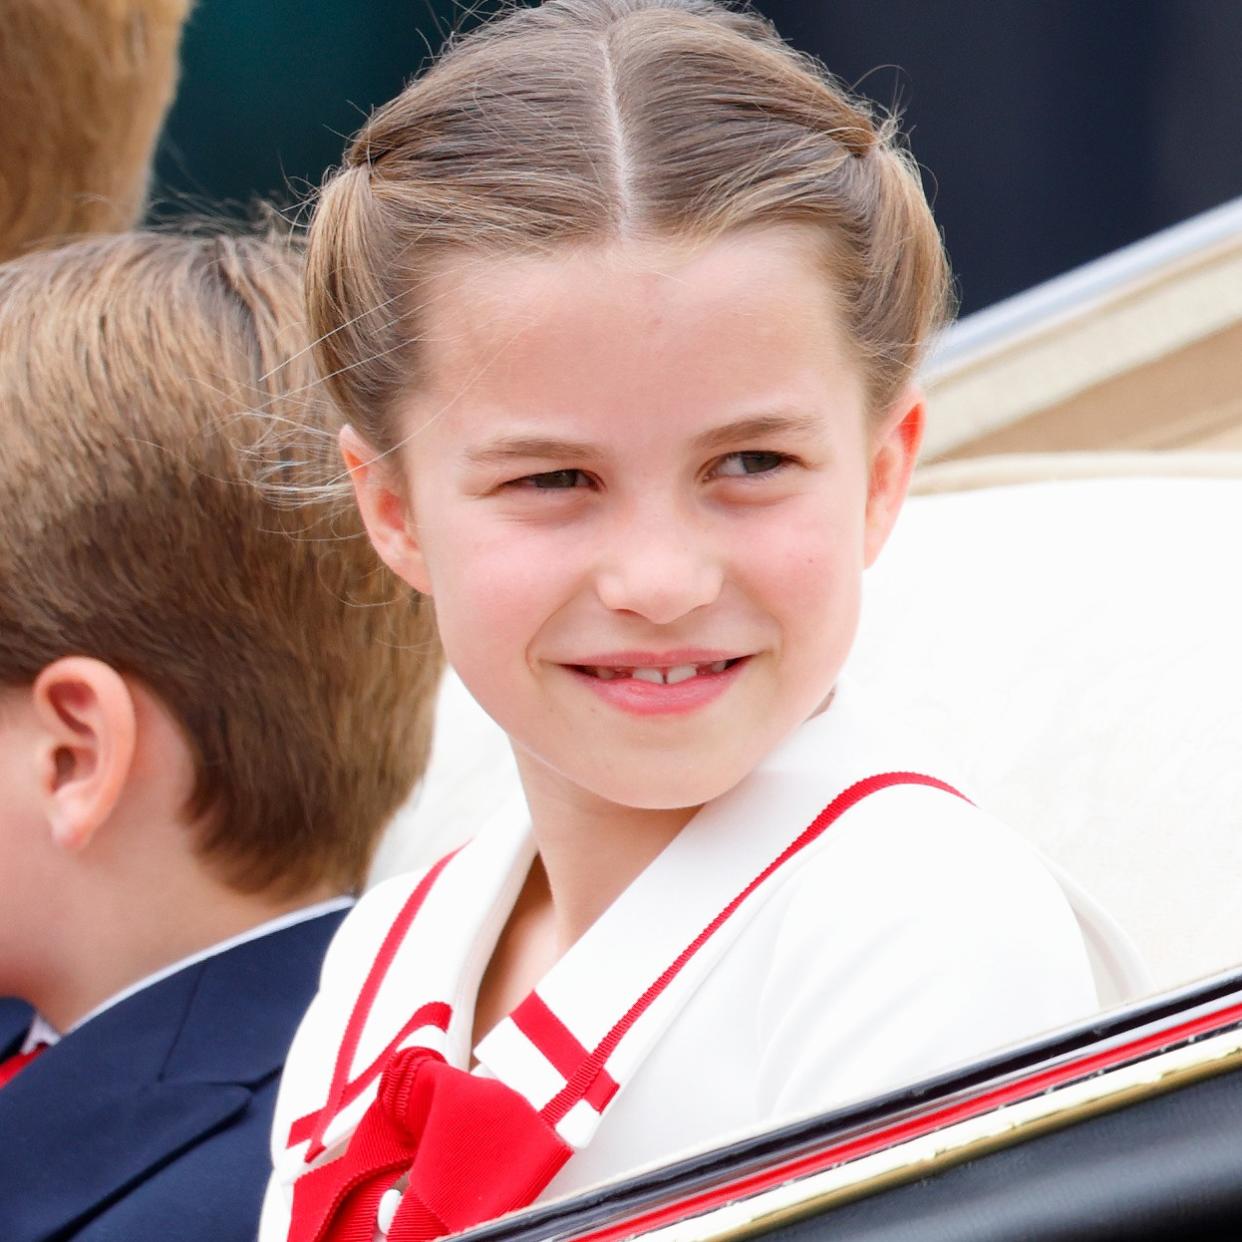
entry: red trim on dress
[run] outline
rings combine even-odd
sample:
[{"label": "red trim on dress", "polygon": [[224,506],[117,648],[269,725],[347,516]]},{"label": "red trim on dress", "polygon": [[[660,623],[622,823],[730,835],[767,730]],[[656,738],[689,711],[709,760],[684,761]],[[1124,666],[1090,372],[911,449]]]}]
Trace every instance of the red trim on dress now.
[{"label": "red trim on dress", "polygon": [[[322,1139],[327,1126],[344,1104],[347,1093],[354,1099],[380,1071],[384,1057],[379,1058],[351,1083],[348,1076],[366,1020],[383,979],[432,886],[446,866],[458,851],[454,850],[431,867],[419,882],[390,927],[360,991],[349,1019],[336,1060],[326,1102],[320,1110],[295,1122],[291,1128],[288,1146],[302,1140],[293,1138],[294,1131],[301,1133],[309,1125],[310,1146],[304,1158],[308,1164],[324,1151]],[[443,1024],[433,1019],[428,1019],[432,1024],[447,1028],[449,1015],[443,1014]],[[416,1027],[407,1025],[406,1034]]]},{"label": "red trim on dress", "polygon": [[843,814],[864,798],[883,789],[899,785],[918,785],[936,788],[968,801],[959,791],[937,778],[909,772],[892,772],[865,778],[846,789],[821,811],[807,828],[733,898],[616,1023],[587,1058],[579,1063],[565,1086],[542,1110],[542,1115],[552,1125],[557,1124],[579,1100],[586,1098],[604,1070],[604,1065],[622,1038],[693,957],[749,896],[788,861],[817,839]]},{"label": "red trim on dress", "polygon": [[[409,1034],[422,1027],[432,1026],[446,1032],[451,1018],[451,1007],[441,1002],[433,1002],[420,1007],[388,1044],[362,1073],[347,1083],[341,1093],[336,1110],[327,1117],[328,1122],[339,1111],[349,1106],[383,1070],[389,1059]],[[317,1125],[327,1112],[327,1105],[322,1109],[316,1110],[291,1123],[287,1146],[291,1147],[311,1138],[313,1154],[309,1151],[305,1161],[310,1162],[325,1149],[320,1145],[313,1150],[320,1143],[326,1123],[315,1137]]]},{"label": "red trim on dress", "polygon": [[[445,1066],[438,1054],[422,1048],[398,1053],[399,1043],[420,1026],[433,1025],[446,1030],[452,1013],[448,1005],[437,1002],[422,1006],[370,1066],[352,1081],[346,1080],[369,1012],[383,980],[430,889],[453,855],[440,860],[422,879],[390,927],[351,1012],[324,1107],[296,1121],[290,1129],[290,1146],[309,1138],[307,1164],[324,1151],[322,1139],[328,1123],[377,1076],[394,1077],[389,1100],[377,1098],[353,1136],[345,1156],[298,1179],[305,1211],[296,1203],[292,1233],[311,1226],[314,1238],[323,1237],[351,1194],[362,1195],[348,1210],[348,1233],[358,1223],[368,1228],[388,1175],[419,1154],[438,1169],[418,1195],[409,1195],[412,1210],[422,1211],[444,1194],[470,1188],[465,1151],[454,1151],[450,1169],[439,1168],[437,1151],[422,1152],[423,1144],[411,1133],[390,1152],[394,1135],[409,1129],[408,1105],[431,1090],[431,1076],[440,1075],[461,1098],[443,1118],[453,1127],[465,1120],[464,1098],[488,1093],[488,1114],[506,1109],[520,1115],[521,1124],[499,1125],[493,1117],[480,1132],[502,1137],[520,1131],[541,1135],[556,1159],[538,1159],[539,1171],[521,1195],[506,1196],[504,1204],[480,1216],[471,1209],[456,1225],[463,1228],[498,1212],[526,1205],[538,1195],[572,1151],[558,1136],[554,1127],[576,1103],[585,1100],[600,1114],[619,1089],[604,1065],[621,1040],[687,964],[755,890],[862,799],[885,788],[902,785],[928,786],[963,797],[943,781],[916,773],[900,772],[871,776],[848,788],[819,813],[809,826],[728,903],[627,1010],[590,1053],[534,991],[509,1014],[521,1032],[566,1079],[566,1085],[538,1114],[512,1087]],[[434,1237],[452,1227],[440,1216],[431,1232],[416,1232],[419,1237]],[[416,1109],[417,1131],[422,1135],[423,1112]],[[427,1136],[436,1149],[449,1140]],[[309,1211],[311,1198],[324,1210]]]},{"label": "red trim on dress", "polygon": [[[553,1011],[552,1012],[536,991],[532,991],[509,1015],[516,1026],[566,1080],[570,1079],[576,1070],[589,1055],[587,1050]],[[619,1088],[615,1080],[604,1069],[583,1097],[601,1114]]]}]

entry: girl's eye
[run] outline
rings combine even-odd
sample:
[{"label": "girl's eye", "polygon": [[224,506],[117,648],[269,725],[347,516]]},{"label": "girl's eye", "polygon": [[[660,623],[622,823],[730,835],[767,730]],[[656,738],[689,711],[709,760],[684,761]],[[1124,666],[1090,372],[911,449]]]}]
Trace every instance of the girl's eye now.
[{"label": "girl's eye", "polygon": [[712,477],[743,477],[771,473],[788,464],[791,460],[787,455],[772,451],[740,451],[729,454],[718,461],[711,471]]},{"label": "girl's eye", "polygon": [[532,474],[512,481],[508,486],[546,490],[565,490],[590,485],[590,478],[584,471],[576,469],[563,469]]}]

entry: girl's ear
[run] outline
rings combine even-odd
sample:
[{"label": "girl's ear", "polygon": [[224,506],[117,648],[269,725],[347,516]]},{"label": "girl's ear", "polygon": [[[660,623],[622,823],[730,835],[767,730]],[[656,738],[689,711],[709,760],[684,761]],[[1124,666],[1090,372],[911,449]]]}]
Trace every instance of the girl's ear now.
[{"label": "girl's ear", "polygon": [[37,759],[39,789],[55,845],[74,852],[85,848],[114,811],[130,776],[136,745],[136,712],[131,690],[120,673],[102,661],[87,657],[63,657],[44,668],[32,686],[32,702],[40,732]]},{"label": "girl's ear", "polygon": [[422,594],[430,594],[430,584],[415,525],[404,493],[389,464],[380,460],[375,452],[350,425],[345,425],[339,433],[339,445],[354,488],[357,505],[372,544],[385,564],[404,581]]},{"label": "girl's ear", "polygon": [[868,567],[875,561],[889,536],[906,495],[922,441],[925,422],[924,394],[915,385],[909,385],[902,393],[873,433],[871,448],[872,454],[868,493],[865,540],[865,563]]}]

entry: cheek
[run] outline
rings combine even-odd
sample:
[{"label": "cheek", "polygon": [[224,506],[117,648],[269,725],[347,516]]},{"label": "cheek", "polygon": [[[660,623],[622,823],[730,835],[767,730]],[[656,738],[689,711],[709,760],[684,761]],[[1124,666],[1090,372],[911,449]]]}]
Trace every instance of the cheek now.
[{"label": "cheek", "polygon": [[492,676],[527,649],[544,624],[574,593],[580,557],[570,542],[518,523],[498,522],[465,506],[451,519],[424,534],[424,547],[438,622],[447,656],[461,675],[477,667]]},{"label": "cheek", "polygon": [[737,563],[751,594],[761,596],[769,610],[796,623],[796,627],[832,625],[835,613],[855,611],[864,563],[864,518],[862,507],[827,504],[822,497],[816,497],[783,512],[774,512],[770,521],[755,526],[748,536],[746,548]]},{"label": "cheek", "polygon": [[862,507],[833,506],[821,496],[816,503],[803,506],[793,520],[784,520],[763,535],[762,546],[746,559],[751,572],[744,589],[776,623],[781,658],[778,666],[788,707],[798,719],[814,712],[841,672],[856,633],[860,609],[864,526]]}]

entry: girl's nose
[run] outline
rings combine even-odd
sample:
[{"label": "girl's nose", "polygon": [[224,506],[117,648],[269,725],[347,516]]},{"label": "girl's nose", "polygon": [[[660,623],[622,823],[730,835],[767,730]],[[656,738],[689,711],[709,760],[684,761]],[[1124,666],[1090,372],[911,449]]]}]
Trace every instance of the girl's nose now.
[{"label": "girl's nose", "polygon": [[618,530],[600,559],[596,589],[599,599],[610,610],[635,614],[656,625],[667,625],[717,600],[723,587],[724,573],[720,559],[702,535],[669,516],[638,525],[630,523]]}]

